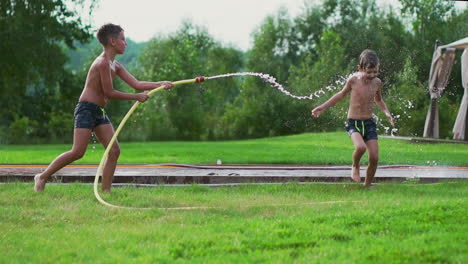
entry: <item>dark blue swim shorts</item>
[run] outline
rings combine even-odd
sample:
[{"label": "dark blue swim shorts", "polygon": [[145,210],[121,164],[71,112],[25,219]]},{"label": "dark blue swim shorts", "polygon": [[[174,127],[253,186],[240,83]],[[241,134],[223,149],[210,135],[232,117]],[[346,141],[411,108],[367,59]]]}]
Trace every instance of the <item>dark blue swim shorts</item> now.
[{"label": "dark blue swim shorts", "polygon": [[352,119],[348,119],[346,125],[346,130],[348,133],[350,137],[354,132],[360,133],[364,140],[366,142],[373,139],[377,140],[378,139],[375,122],[371,119],[361,120]]},{"label": "dark blue swim shorts", "polygon": [[110,121],[104,109],[98,105],[90,102],[82,101],[77,104],[74,113],[75,120],[74,125],[75,128],[84,128],[93,130],[97,126],[105,124],[110,124]]}]

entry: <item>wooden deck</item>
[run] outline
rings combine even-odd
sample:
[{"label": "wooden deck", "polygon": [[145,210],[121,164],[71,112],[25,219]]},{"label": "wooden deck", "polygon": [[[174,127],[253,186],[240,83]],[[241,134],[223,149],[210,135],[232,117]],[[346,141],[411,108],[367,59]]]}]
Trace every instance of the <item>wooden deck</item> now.
[{"label": "wooden deck", "polygon": [[[350,181],[351,168],[346,166],[307,166],[265,165],[224,165],[214,166],[175,164],[146,164],[142,165],[119,165],[116,170],[113,182],[117,184],[125,183],[130,184],[220,184],[243,183],[268,183],[297,182],[343,182]],[[390,181],[399,182],[414,180],[420,182],[437,182],[442,180],[461,179],[468,179],[468,167],[415,166],[379,166],[375,178],[376,182]],[[64,168],[52,176],[51,182],[63,183],[78,182],[89,183],[94,182],[97,165],[72,165]],[[23,181],[32,181],[35,174],[44,170],[47,165],[0,165],[0,182]],[[361,167],[361,176],[365,176],[365,167]]]}]

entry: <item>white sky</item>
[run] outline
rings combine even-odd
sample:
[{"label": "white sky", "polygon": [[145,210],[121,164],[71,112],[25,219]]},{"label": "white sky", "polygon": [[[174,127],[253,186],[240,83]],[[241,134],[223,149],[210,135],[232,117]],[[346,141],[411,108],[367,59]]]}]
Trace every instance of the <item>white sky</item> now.
[{"label": "white sky", "polygon": [[[137,42],[148,41],[155,35],[172,33],[178,29],[184,19],[190,19],[194,24],[204,26],[208,29],[209,34],[217,40],[225,44],[230,44],[245,51],[250,48],[252,39],[251,34],[264,20],[267,15],[275,14],[282,5],[287,8],[291,17],[297,16],[305,7],[304,0],[164,0],[99,0],[99,5],[94,11],[91,21],[95,30],[104,23],[112,23],[121,25],[125,30],[126,36]],[[377,2],[386,5],[390,2],[395,7],[399,6],[398,0],[378,0]],[[307,0],[307,2],[317,3],[321,0]]]},{"label": "white sky", "polygon": [[124,29],[126,36],[137,42],[146,41],[158,34],[165,34],[174,32],[179,28],[183,20],[188,18],[196,25],[205,26],[210,34],[217,40],[241,49],[246,50],[250,47],[251,35],[255,28],[260,25],[267,15],[276,13],[282,5],[288,8],[290,15],[297,15],[303,7],[304,0],[165,0],[100,0],[100,4],[93,14],[92,22],[95,30],[101,25],[108,22],[121,25]]}]

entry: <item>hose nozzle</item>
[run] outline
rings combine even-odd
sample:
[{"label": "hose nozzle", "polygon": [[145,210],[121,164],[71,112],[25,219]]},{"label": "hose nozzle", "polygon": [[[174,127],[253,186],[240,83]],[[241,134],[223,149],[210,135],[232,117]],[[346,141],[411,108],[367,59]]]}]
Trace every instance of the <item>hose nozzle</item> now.
[{"label": "hose nozzle", "polygon": [[203,76],[199,76],[201,77],[196,77],[195,81],[196,83],[200,83],[204,81],[205,79],[205,77]]}]

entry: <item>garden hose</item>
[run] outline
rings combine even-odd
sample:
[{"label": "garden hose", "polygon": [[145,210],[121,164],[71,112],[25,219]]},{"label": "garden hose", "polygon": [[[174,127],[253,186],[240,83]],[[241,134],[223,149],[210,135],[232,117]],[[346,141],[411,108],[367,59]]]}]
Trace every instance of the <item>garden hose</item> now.
[{"label": "garden hose", "polygon": [[[116,130],[107,147],[102,157],[96,173],[94,184],[94,192],[95,196],[99,202],[105,205],[113,208],[136,209],[152,209],[175,210],[184,210],[203,209],[214,208],[212,207],[183,207],[161,208],[137,208],[121,206],[111,204],[102,199],[100,195],[98,190],[99,178],[102,173],[104,165],[107,159],[109,153],[119,134],[132,114],[140,104],[140,102],[136,101],[124,117]],[[173,82],[174,86],[183,84],[196,83],[200,83],[204,81],[205,77],[197,77],[197,78]],[[147,93],[148,96],[150,96],[157,92],[163,90],[166,86],[161,86],[155,89],[154,89]]]}]

